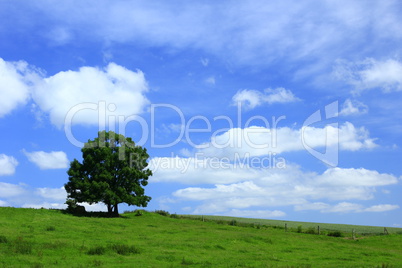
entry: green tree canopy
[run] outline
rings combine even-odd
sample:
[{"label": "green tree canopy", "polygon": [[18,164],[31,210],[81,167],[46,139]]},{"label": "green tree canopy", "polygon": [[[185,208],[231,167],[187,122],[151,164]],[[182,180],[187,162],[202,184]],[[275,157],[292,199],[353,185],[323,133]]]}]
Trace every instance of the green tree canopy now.
[{"label": "green tree canopy", "polygon": [[149,156],[146,149],[135,145],[131,138],[112,132],[100,131],[96,139],[87,141],[81,150],[83,158],[82,164],[76,158],[71,163],[68,172],[69,178],[69,182],[65,184],[65,188],[68,194],[67,198],[75,200],[77,202],[87,202],[90,204],[101,202],[106,204],[109,214],[118,215],[118,204],[123,203],[131,205],[146,207],[151,198],[145,195],[143,187],[148,184],[148,178],[152,175],[152,171],[147,169]]}]

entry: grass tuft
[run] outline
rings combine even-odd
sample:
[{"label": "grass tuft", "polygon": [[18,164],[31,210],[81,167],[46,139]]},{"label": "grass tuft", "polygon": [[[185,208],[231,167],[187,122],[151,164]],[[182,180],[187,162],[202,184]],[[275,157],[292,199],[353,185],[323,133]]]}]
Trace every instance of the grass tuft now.
[{"label": "grass tuft", "polygon": [[36,263],[34,264],[33,264],[29,267],[32,268],[42,268],[45,266],[41,263]]},{"label": "grass tuft", "polygon": [[180,217],[175,213],[170,215],[171,218],[176,218],[177,219]]},{"label": "grass tuft", "polygon": [[99,260],[93,260],[93,266],[95,267],[99,267],[103,266],[103,262]]},{"label": "grass tuft", "polygon": [[220,245],[215,245],[215,248],[218,249],[222,250],[226,250],[226,248]]},{"label": "grass tuft", "polygon": [[304,232],[307,234],[316,234],[316,231],[314,227],[310,227]]},{"label": "grass tuft", "polygon": [[181,262],[181,265],[193,265],[197,263],[192,260],[186,259],[184,256]]},{"label": "grass tuft", "polygon": [[46,231],[54,231],[57,229],[53,226],[48,226],[47,228],[46,226]]},{"label": "grass tuft", "polygon": [[331,231],[326,235],[334,237],[342,237],[343,236],[341,232],[339,231]]},{"label": "grass tuft", "polygon": [[302,233],[302,225],[298,225],[297,229],[297,233]]},{"label": "grass tuft", "polygon": [[12,248],[13,246],[13,251],[18,254],[25,254],[27,255],[32,253],[32,243],[28,241],[25,241],[22,237],[18,237],[13,243]]},{"label": "grass tuft", "polygon": [[0,243],[8,243],[8,240],[5,236],[1,235],[0,236]]},{"label": "grass tuft", "polygon": [[135,210],[134,213],[135,216],[142,216],[144,211],[142,210]]},{"label": "grass tuft", "polygon": [[174,255],[159,255],[161,256],[157,256],[156,259],[156,260],[161,261],[168,262],[172,262],[176,261],[176,259]]},{"label": "grass tuft", "polygon": [[171,214],[167,211],[163,210],[155,210],[155,214],[156,213],[163,216],[169,217],[170,215]]},{"label": "grass tuft", "polygon": [[105,254],[106,250],[106,248],[102,246],[95,246],[97,247],[93,247],[88,250],[87,254],[90,255],[101,255]]}]

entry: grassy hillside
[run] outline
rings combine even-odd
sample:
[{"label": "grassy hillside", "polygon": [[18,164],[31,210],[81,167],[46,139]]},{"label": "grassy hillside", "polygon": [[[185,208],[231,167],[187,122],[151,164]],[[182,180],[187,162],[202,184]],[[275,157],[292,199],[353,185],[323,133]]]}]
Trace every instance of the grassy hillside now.
[{"label": "grassy hillside", "polygon": [[0,267],[179,267],[183,266],[204,267],[402,267],[402,235],[398,234],[366,237],[356,240],[283,231],[277,228],[249,228],[185,219],[178,219],[147,212],[140,216],[130,213],[123,214],[121,218],[76,217],[57,210],[44,210],[5,208],[0,208]]},{"label": "grassy hillside", "polygon": [[[191,219],[205,220],[230,222],[235,221],[238,223],[254,224],[256,226],[260,225],[264,225],[274,227],[285,228],[285,224],[290,229],[297,230],[300,226],[303,231],[306,231],[311,228],[315,229],[317,231],[318,225],[322,232],[336,231],[340,231],[346,236],[352,236],[353,229],[356,236],[379,235],[384,234],[384,227],[355,225],[322,223],[302,222],[291,221],[277,220],[261,219],[245,218],[238,217],[220,216],[212,216],[184,215],[181,216]],[[386,230],[389,234],[395,234],[399,233],[402,234],[402,228],[387,227]]]}]

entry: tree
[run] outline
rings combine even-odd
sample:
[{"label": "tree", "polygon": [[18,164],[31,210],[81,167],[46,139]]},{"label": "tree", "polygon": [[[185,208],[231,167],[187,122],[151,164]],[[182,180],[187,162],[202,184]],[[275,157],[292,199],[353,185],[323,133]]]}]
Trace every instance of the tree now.
[{"label": "tree", "polygon": [[68,194],[67,199],[72,199],[77,202],[87,202],[90,204],[101,202],[106,204],[109,214],[118,216],[118,204],[123,203],[137,206],[146,207],[151,198],[145,195],[143,186],[148,185],[148,178],[152,175],[152,171],[147,169],[149,156],[146,149],[135,145],[131,138],[112,132],[100,131],[96,139],[87,141],[81,150],[83,159],[81,164],[76,158],[70,163],[70,167],[68,171],[69,178],[69,182],[65,184],[65,189]]}]

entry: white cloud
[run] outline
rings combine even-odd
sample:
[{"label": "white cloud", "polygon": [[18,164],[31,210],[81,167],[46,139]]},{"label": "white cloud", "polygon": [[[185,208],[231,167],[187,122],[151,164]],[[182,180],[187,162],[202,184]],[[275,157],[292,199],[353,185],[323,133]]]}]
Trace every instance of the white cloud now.
[{"label": "white cloud", "polygon": [[30,152],[26,152],[24,149],[23,153],[27,156],[28,160],[36,165],[41,169],[43,170],[50,169],[60,169],[67,168],[69,164],[66,153],[62,151],[56,151],[48,152],[40,151]]},{"label": "white cloud", "polygon": [[0,183],[0,198],[5,199],[3,198],[8,198],[13,197],[25,195],[26,191],[25,187],[26,188],[24,184],[19,184],[19,185],[1,182]]},{"label": "white cloud", "polygon": [[175,124],[173,123],[169,123],[171,124],[162,124],[161,128],[157,130],[160,131],[162,133],[182,133],[180,132],[184,131],[185,126],[184,125],[179,123]]},{"label": "white cloud", "polygon": [[346,202],[342,202],[327,209],[323,211],[325,212],[338,213],[344,213],[359,212],[362,210],[363,206],[359,204],[352,203]]},{"label": "white cloud", "polygon": [[261,97],[262,93],[256,90],[250,90],[244,89],[246,90],[239,91],[232,97],[233,105],[237,105],[239,103],[246,109],[252,109],[256,107],[261,105]]},{"label": "white cloud", "polygon": [[300,129],[295,129],[287,127],[276,128],[278,129],[263,127],[251,126],[243,129],[237,128],[233,128],[219,135],[212,136],[211,141],[198,145],[198,152],[211,157],[229,157],[233,159],[236,155],[245,156],[245,155],[256,156],[268,155],[274,153],[278,154],[286,152],[299,151],[306,150],[306,148],[327,148],[333,146],[339,146],[339,150],[352,151],[375,148],[377,146],[374,141],[375,139],[369,137],[369,133],[364,127],[356,128],[351,122],[347,122],[338,127],[328,125],[322,128],[306,126]]},{"label": "white cloud", "polygon": [[155,157],[150,160],[149,167],[153,171],[154,175],[149,180],[153,182],[178,182],[186,184],[211,183],[229,183],[241,181],[245,179],[252,179],[254,175],[246,169],[239,169],[236,165],[231,163],[225,159],[212,158],[180,157]]},{"label": "white cloud", "polygon": [[354,63],[341,60],[338,62],[334,70],[334,74],[337,78],[345,81],[355,87],[353,93],[359,93],[365,90],[373,89],[377,88],[382,90],[383,92],[402,91],[402,62],[393,59],[389,59],[384,61],[380,61],[370,58],[363,61]]},{"label": "white cloud", "polygon": [[15,173],[16,167],[17,167],[19,163],[18,162],[14,157],[5,155],[6,154],[0,154],[0,176],[8,175],[12,175]]},{"label": "white cloud", "polygon": [[381,204],[379,205],[375,205],[365,209],[364,211],[369,212],[382,212],[389,211],[401,208],[399,206],[399,205]]},{"label": "white cloud", "polygon": [[107,212],[107,208],[105,204],[101,203],[90,204],[83,202],[85,203],[80,203],[80,205],[84,206],[86,209],[86,211],[96,211],[96,212],[98,211]]},{"label": "white cloud", "polygon": [[[143,94],[149,89],[143,73],[140,71],[134,72],[111,62],[104,70],[94,67],[82,67],[77,71],[72,71],[60,72],[43,80],[43,82],[34,89],[33,98],[42,110],[49,113],[51,122],[58,127],[63,126],[70,110],[70,118],[73,122],[65,122],[68,124],[98,125],[102,126],[107,122],[103,122],[102,117],[106,120],[111,116],[117,117],[121,115],[126,117],[143,112],[144,108],[149,102]],[[105,102],[104,104],[98,102]]]},{"label": "white cloud", "polygon": [[306,203],[293,206],[296,211],[311,210],[317,210],[321,211],[327,209],[331,205],[321,202],[316,202],[312,203]]},{"label": "white cloud", "polygon": [[339,115],[343,116],[358,115],[366,114],[368,111],[368,106],[358,101],[354,100],[347,99],[344,103],[340,112]]},{"label": "white cloud", "polygon": [[[26,203],[21,206],[21,207],[26,208],[36,208],[34,209],[44,208],[51,209],[49,208],[58,209],[66,209],[67,207],[68,206],[64,203],[50,202],[43,202],[39,203]],[[81,205],[85,207],[86,211],[90,212],[91,211],[96,212],[101,211],[106,212],[107,210],[107,206],[102,203],[93,204],[91,205],[87,203],[79,203],[79,205]]]},{"label": "white cloud", "polygon": [[24,105],[29,100],[30,94],[30,88],[32,84],[36,83],[39,78],[39,76],[35,70],[24,61],[12,62],[8,62],[0,58],[0,118],[6,115],[12,111],[20,105]]},{"label": "white cloud", "polygon": [[[389,174],[380,173],[374,170],[331,168],[320,174],[302,171],[300,167],[288,164],[285,169],[261,169],[246,167],[228,170],[224,174],[219,168],[215,174],[208,169],[199,169],[198,173],[190,172],[186,173],[172,172],[172,170],[158,170],[154,176],[160,181],[173,181],[190,184],[212,184],[214,179],[217,183],[212,187],[188,187],[175,191],[172,195],[184,202],[187,200],[201,202],[192,213],[199,214],[216,213],[223,214],[234,209],[243,210],[253,210],[254,207],[265,208],[283,206],[294,206],[296,211],[305,210],[317,210],[323,212],[359,212],[364,211],[363,205],[344,202],[348,200],[372,200],[377,187],[398,183],[398,178]],[[330,205],[317,200],[342,201],[336,205]],[[372,212],[375,208],[366,210]]]},{"label": "white cloud", "polygon": [[277,218],[286,216],[286,213],[282,211],[278,210],[272,210],[274,211],[268,210],[245,210],[233,209],[221,215],[224,216],[242,217],[251,218]]},{"label": "white cloud", "polygon": [[371,206],[367,208],[360,204],[353,203],[347,202],[343,202],[333,205],[328,204],[320,202],[316,203],[307,203],[295,206],[295,211],[306,210],[318,210],[324,213],[352,213],[375,212],[382,212],[394,210],[399,209],[398,205],[383,204]]},{"label": "white cloud", "polygon": [[[0,182],[0,206],[8,206],[30,208],[49,208],[64,209],[68,206],[65,203],[67,195],[64,187],[56,188],[33,188],[28,185],[22,184],[12,184]],[[102,203],[93,204],[91,205],[87,203],[79,203],[85,207],[87,211],[107,211],[107,207]]]},{"label": "white cloud", "polygon": [[58,209],[64,209],[68,206],[66,204],[62,203],[55,203],[44,202],[40,203],[26,203],[21,206],[21,207],[26,208],[31,208],[38,209],[42,208],[51,209],[49,208]]},{"label": "white cloud", "polygon": [[284,89],[286,88],[281,88],[271,89],[267,88],[262,92],[255,90],[249,90],[245,89],[237,92],[232,99],[232,104],[236,106],[239,102],[245,109],[253,109],[264,104],[285,103],[294,102],[300,100],[289,90]]},{"label": "white cloud", "polygon": [[57,45],[59,46],[67,44],[73,39],[72,32],[67,29],[62,27],[58,27],[53,29],[46,34],[47,38],[50,38],[48,39],[52,40],[52,45]]},{"label": "white cloud", "polygon": [[[22,23],[14,26],[33,31],[45,23],[56,30],[64,27],[73,31],[71,42],[84,39],[99,40],[110,43],[121,42],[137,42],[176,49],[188,48],[207,52],[234,61],[251,65],[277,63],[278,58],[303,59],[307,57],[315,63],[326,60],[330,62],[335,58],[351,52],[358,56],[378,48],[378,44],[387,42],[394,49],[402,38],[402,31],[399,26],[402,22],[400,17],[398,1],[377,1],[368,5],[364,2],[356,1],[301,1],[297,3],[289,0],[270,3],[263,1],[244,1],[235,5],[227,2],[212,6],[204,3],[184,3],[179,11],[174,5],[160,1],[155,6],[145,2],[138,2],[134,6],[127,2],[115,2],[103,1],[95,10],[90,3],[80,3],[80,12],[75,12],[76,2],[59,5],[51,3],[44,5],[30,4],[25,6],[25,10],[31,8],[35,10],[26,14],[32,23]],[[57,36],[49,36],[51,43],[61,38]],[[31,14],[42,14],[40,21]],[[367,33],[370,33],[370,42],[366,41]],[[333,50],[336,46],[344,49]],[[219,23],[215,22],[219,17]]]},{"label": "white cloud", "polygon": [[395,176],[388,174],[381,174],[374,170],[369,170],[362,168],[356,169],[354,168],[344,169],[337,167],[335,168],[327,169],[320,177],[318,183],[320,184],[336,186],[341,186],[348,185],[352,186],[365,187],[382,186],[397,183]]},{"label": "white cloud", "polygon": [[205,83],[212,85],[215,85],[216,81],[214,76],[211,76],[205,79]]},{"label": "white cloud", "polygon": [[201,58],[201,60],[200,60],[202,65],[205,67],[207,67],[209,63],[209,59],[207,58]]},{"label": "white cloud", "polygon": [[60,187],[62,188],[37,188],[36,191],[38,195],[44,198],[54,200],[60,201],[64,200],[65,201],[67,197],[67,194],[64,187]]},{"label": "white cloud", "polygon": [[[68,206],[64,203],[50,202],[44,202],[40,203],[26,203],[21,206],[21,207],[26,208],[34,208],[38,209],[40,208],[44,208],[51,209],[49,208],[60,209],[66,209],[67,207]],[[97,212],[101,211],[103,212],[107,212],[107,208],[105,204],[101,203],[97,203],[91,205],[87,203],[80,203],[78,204],[84,206],[87,212]]]},{"label": "white cloud", "polygon": [[[143,73],[140,71],[134,72],[112,62],[103,69],[92,67],[82,67],[77,71],[60,72],[50,77],[44,78],[40,70],[23,61],[15,62],[7,62],[0,58],[0,117],[9,113],[18,106],[26,104],[31,95],[36,104],[33,112],[37,115],[41,114],[36,107],[40,108],[44,112],[49,113],[51,122],[60,128],[65,124],[79,124],[104,126],[109,116],[123,116],[127,117],[141,113],[149,102],[144,93],[148,91],[148,86]],[[66,42],[63,32],[56,31],[63,40],[55,40],[59,42]]]}]

